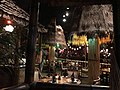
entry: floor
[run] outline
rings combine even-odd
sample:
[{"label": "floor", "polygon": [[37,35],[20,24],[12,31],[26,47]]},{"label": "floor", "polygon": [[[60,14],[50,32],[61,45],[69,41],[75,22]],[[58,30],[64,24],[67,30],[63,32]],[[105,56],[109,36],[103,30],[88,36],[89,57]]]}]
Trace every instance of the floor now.
[{"label": "floor", "polygon": [[[81,73],[80,74],[81,77],[80,78],[81,84],[87,84],[88,83],[87,79],[88,79],[87,73],[85,72]],[[35,70],[34,79],[35,81],[39,81],[38,70],[38,69]],[[47,72],[42,72],[42,77],[45,77],[49,74]],[[70,77],[72,75],[73,71],[68,71],[68,77]],[[62,72],[59,70],[57,70],[57,74],[61,75]],[[74,71],[74,75],[77,79],[77,71]]]}]

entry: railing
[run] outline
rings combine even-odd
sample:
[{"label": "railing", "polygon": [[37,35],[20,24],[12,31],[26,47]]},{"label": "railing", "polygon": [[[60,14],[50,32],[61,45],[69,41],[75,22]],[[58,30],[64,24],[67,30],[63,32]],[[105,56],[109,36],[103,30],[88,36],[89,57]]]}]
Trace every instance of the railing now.
[{"label": "railing", "polygon": [[47,83],[35,82],[37,83],[33,83],[31,86],[31,90],[109,90],[109,86],[105,86],[91,85],[78,85],[68,84],[70,85],[66,84],[55,84]]},{"label": "railing", "polygon": [[2,88],[1,90],[30,90],[30,85],[28,84],[19,84],[21,85],[17,85],[6,88]]},{"label": "railing", "polygon": [[70,84],[72,85],[64,84],[57,84],[45,83],[37,82],[33,82],[33,83],[29,85],[30,84],[24,84],[10,87],[1,89],[2,90],[109,90],[109,86],[105,86],[91,85],[76,85]]},{"label": "railing", "polygon": [[[62,62],[65,61],[69,62],[80,63],[80,65],[83,67],[81,68],[86,67],[88,66],[88,61],[78,60],[66,59],[61,58],[57,58],[57,60],[55,61],[57,61],[61,60]],[[110,68],[111,64],[106,62],[107,63],[100,63],[100,66],[101,68],[105,66]],[[64,66],[63,65],[63,67],[64,67]]]}]

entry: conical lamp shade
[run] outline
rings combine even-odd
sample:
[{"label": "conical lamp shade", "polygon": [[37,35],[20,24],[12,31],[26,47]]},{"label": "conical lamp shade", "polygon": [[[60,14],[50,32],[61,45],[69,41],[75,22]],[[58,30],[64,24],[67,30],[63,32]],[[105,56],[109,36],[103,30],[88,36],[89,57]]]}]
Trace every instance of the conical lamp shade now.
[{"label": "conical lamp shade", "polygon": [[56,48],[63,48],[67,47],[65,37],[64,32],[61,26],[60,25],[56,25],[56,18],[53,18],[48,26],[49,27],[48,30],[48,36],[46,37],[48,37],[46,41],[48,41],[46,43],[50,44],[48,45],[58,46],[58,45],[60,46]]},{"label": "conical lamp shade", "polygon": [[59,25],[56,26],[55,38],[55,42],[59,44],[60,44],[61,48],[63,48],[67,47],[65,37],[64,32],[61,26]]},{"label": "conical lamp shade", "polygon": [[80,22],[79,28],[79,32],[84,32],[82,31],[86,32],[99,30],[102,31],[108,30],[106,31],[113,31],[113,16],[112,9],[112,5],[92,5],[88,6],[84,6],[83,9]]}]

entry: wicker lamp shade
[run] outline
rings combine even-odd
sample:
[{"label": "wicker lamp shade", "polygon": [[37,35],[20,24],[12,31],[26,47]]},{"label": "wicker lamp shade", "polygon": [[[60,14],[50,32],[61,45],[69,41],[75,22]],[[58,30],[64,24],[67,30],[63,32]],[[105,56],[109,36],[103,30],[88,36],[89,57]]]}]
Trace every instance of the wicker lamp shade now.
[{"label": "wicker lamp shade", "polygon": [[86,32],[86,33],[91,35],[91,33],[93,34],[97,33],[98,35],[101,34],[108,34],[108,33],[113,31],[113,18],[112,5],[91,5],[89,6],[84,6],[83,9],[80,22],[79,28],[79,32]]}]

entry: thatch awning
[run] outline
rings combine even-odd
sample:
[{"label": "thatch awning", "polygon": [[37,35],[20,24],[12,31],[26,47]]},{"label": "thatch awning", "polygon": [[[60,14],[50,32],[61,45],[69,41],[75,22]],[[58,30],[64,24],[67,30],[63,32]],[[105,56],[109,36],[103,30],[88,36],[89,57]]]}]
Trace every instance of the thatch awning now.
[{"label": "thatch awning", "polygon": [[55,37],[55,42],[58,43],[63,47],[67,47],[64,33],[63,28],[59,25],[56,26]]},{"label": "thatch awning", "polygon": [[17,24],[22,25],[24,26],[28,24],[29,18],[29,14],[24,11],[24,10],[20,8],[16,5],[14,3],[12,0],[1,0],[0,3],[0,17],[7,18],[5,19],[10,19],[16,22]]},{"label": "thatch awning", "polygon": [[[3,0],[1,1],[0,2],[0,17],[7,19],[10,19],[17,23],[19,25],[26,26],[28,29],[29,19],[30,15],[24,11],[24,10],[20,8],[16,5],[14,3],[12,0]],[[38,32],[46,33],[47,31],[48,30],[44,28],[46,27],[42,26],[44,25],[38,24]]]},{"label": "thatch awning", "polygon": [[[47,43],[47,44],[56,46],[58,43],[60,46],[60,48],[67,48],[66,42],[65,38],[64,31],[60,25],[56,25],[55,31],[53,31],[50,29],[48,31],[48,37],[46,37],[46,39],[45,43]],[[54,28],[52,26],[50,28]],[[51,30],[51,31],[50,32],[50,30]]]},{"label": "thatch awning", "polygon": [[113,18],[112,5],[91,5],[89,6],[84,6],[83,9],[80,22],[79,32],[87,32],[99,30],[100,31],[113,31]]},{"label": "thatch awning", "polygon": [[[38,31],[36,32],[41,33],[47,33],[48,31],[48,29],[44,28],[46,27],[41,24],[39,22],[37,26]],[[29,24],[24,27],[28,30],[29,30]]]},{"label": "thatch awning", "polygon": [[41,24],[38,24],[38,32],[43,33],[47,33],[48,31],[48,29],[44,28],[46,27]]}]

